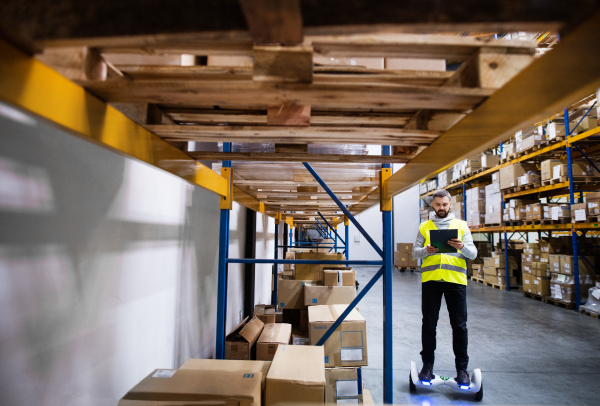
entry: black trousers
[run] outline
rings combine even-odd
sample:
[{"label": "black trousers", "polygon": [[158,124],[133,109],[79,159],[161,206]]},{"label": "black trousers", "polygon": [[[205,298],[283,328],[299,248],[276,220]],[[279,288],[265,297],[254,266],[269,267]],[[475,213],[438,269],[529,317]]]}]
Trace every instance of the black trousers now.
[{"label": "black trousers", "polygon": [[453,349],[455,356],[455,364],[457,369],[467,369],[469,359],[467,352],[468,342],[467,319],[466,285],[462,285],[443,281],[427,281],[422,284],[422,350],[421,354],[423,363],[434,363],[434,354],[436,347],[436,330],[441,304],[442,296],[444,296],[449,314],[450,322],[453,333]]}]

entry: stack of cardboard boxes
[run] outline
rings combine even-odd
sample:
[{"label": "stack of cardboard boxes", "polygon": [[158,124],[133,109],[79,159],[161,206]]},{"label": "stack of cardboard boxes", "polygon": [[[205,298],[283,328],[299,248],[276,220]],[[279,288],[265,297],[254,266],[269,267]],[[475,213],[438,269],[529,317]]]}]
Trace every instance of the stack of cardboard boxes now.
[{"label": "stack of cardboard boxes", "polygon": [[[551,276],[549,294],[552,298],[568,303],[575,303],[575,281],[573,268],[574,259],[572,255],[558,254],[549,254],[549,269]],[[586,256],[587,261],[579,256],[578,262],[580,297],[586,298],[590,287],[594,286],[596,276],[593,266],[595,266],[595,258],[592,256]]]},{"label": "stack of cardboard boxes", "polygon": [[488,225],[498,225],[502,224],[502,196],[500,186],[500,179],[499,172],[492,173],[492,181],[489,185],[485,186],[485,214],[484,223]]},{"label": "stack of cardboard boxes", "polygon": [[[484,279],[487,283],[506,286],[506,266],[505,255],[503,251],[494,251],[490,257],[482,257],[484,263],[482,268]],[[512,256],[509,256],[509,284],[513,285],[517,284],[517,280],[518,264],[516,258]]]},{"label": "stack of cardboard boxes", "polygon": [[451,207],[451,211],[457,219],[464,220],[464,196],[461,194],[458,194],[451,196],[451,201],[452,205]]},{"label": "stack of cardboard boxes", "polygon": [[537,243],[524,243],[524,248],[522,258],[523,286],[523,291],[540,296],[550,296],[550,272],[547,261],[542,261],[542,253],[539,242]]},{"label": "stack of cardboard boxes", "polygon": [[418,260],[414,259],[412,255],[413,245],[412,243],[397,243],[397,249],[394,253],[394,264],[397,268],[402,269],[418,269]]},{"label": "stack of cardboard boxes", "polygon": [[190,359],[178,369],[158,369],[153,371],[125,394],[117,406],[141,406],[204,405],[213,404],[251,406],[269,406],[292,403],[305,404],[343,403],[361,403],[373,405],[373,400],[368,390],[363,388],[360,373],[356,374],[356,370],[346,369],[336,371],[323,369],[324,350],[322,346],[294,346],[284,345],[278,348],[273,361],[245,361],[202,359]]},{"label": "stack of cardboard boxes", "polygon": [[[289,321],[292,326],[292,340],[295,345],[315,346],[328,329],[356,296],[355,273],[351,268],[342,266],[296,264],[295,280],[278,280],[278,301],[283,313],[283,321]],[[353,309],[347,317],[325,343],[322,364],[325,368],[327,386],[324,399],[329,403],[347,402],[356,403],[367,403],[363,389],[361,367],[368,365],[366,322],[357,309]],[[295,252],[295,259],[324,260],[344,260],[341,253],[329,253]]]},{"label": "stack of cardboard boxes", "polygon": [[470,227],[475,226],[483,226],[485,223],[485,210],[486,206],[485,193],[485,186],[483,185],[466,190],[467,221],[467,222]]},{"label": "stack of cardboard boxes", "polygon": [[519,177],[523,183],[523,179],[530,179],[534,182],[535,177],[528,178],[530,177],[523,178],[523,176],[530,175],[537,175],[537,170],[535,164],[518,163],[504,167],[502,167],[499,172],[500,176],[500,189],[503,190],[519,186]]}]

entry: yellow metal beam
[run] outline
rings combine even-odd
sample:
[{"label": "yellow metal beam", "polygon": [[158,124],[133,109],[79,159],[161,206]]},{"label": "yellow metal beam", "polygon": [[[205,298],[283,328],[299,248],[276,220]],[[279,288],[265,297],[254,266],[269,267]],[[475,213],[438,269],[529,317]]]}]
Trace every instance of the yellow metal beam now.
[{"label": "yellow metal beam", "polygon": [[225,196],[227,192],[227,181],[209,168],[196,161],[128,118],[117,110],[88,93],[81,87],[70,81],[40,62],[0,40],[0,99],[50,121],[71,133],[96,144],[138,159],[171,173],[221,196]]},{"label": "yellow metal beam", "polygon": [[380,211],[392,211],[392,197],[387,197],[389,196],[388,191],[388,180],[392,174],[392,168],[382,168],[380,175],[379,192],[380,190]]}]

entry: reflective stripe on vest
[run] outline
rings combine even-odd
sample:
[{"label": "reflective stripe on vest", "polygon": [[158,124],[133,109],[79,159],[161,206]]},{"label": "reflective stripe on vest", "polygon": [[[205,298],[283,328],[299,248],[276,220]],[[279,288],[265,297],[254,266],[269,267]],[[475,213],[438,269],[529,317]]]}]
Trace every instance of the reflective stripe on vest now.
[{"label": "reflective stripe on vest", "polygon": [[[465,285],[467,284],[467,258],[459,252],[455,253],[441,254],[430,255],[423,259],[421,270],[422,272],[422,282],[431,281],[445,281]],[[420,231],[425,239],[424,247],[430,245],[430,230],[438,230],[433,221],[430,220],[420,225]],[[466,222],[453,218],[448,228],[458,230],[458,238],[462,240],[464,234],[468,227]]]}]

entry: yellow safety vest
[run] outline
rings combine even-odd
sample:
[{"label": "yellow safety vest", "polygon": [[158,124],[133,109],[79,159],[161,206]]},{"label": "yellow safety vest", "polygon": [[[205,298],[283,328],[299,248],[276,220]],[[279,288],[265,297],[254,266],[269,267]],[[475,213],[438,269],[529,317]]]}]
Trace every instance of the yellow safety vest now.
[{"label": "yellow safety vest", "polygon": [[[421,267],[422,275],[422,282],[431,281],[443,281],[465,285],[467,285],[467,258],[459,252],[455,253],[442,254],[438,253],[424,257]],[[425,239],[424,247],[430,245],[430,230],[438,230],[435,224],[431,219],[429,221],[422,223],[419,230]],[[449,225],[449,229],[458,229],[458,238],[462,240],[462,238],[468,228],[467,222],[454,218]]]}]

